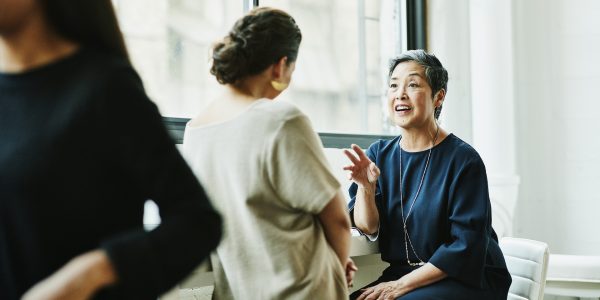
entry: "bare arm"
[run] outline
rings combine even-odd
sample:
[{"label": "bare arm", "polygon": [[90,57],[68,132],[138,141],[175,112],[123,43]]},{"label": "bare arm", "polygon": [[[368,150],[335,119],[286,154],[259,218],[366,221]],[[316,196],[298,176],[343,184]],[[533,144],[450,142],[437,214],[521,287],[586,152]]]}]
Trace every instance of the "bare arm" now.
[{"label": "bare arm", "polygon": [[366,234],[374,234],[378,231],[379,223],[379,216],[375,202],[375,184],[373,184],[368,188],[359,186],[357,191],[354,209],[354,220],[356,227]]},{"label": "bare arm", "polygon": [[340,192],[337,193],[329,203],[318,215],[319,220],[322,224],[327,241],[338,257],[345,271],[346,280],[349,287],[352,287],[354,275],[357,270],[357,267],[349,256],[350,242],[350,221],[346,212],[346,203],[344,198]]},{"label": "bare arm", "polygon": [[28,290],[22,299],[25,300],[46,299],[51,300],[56,299],[75,300],[91,298],[99,289],[112,284],[117,281],[116,273],[104,250],[94,250],[78,256],[71,260],[60,269]]},{"label": "bare arm", "polygon": [[350,239],[350,221],[347,215],[345,207],[345,200],[339,191],[318,215],[319,220],[323,227],[326,238],[328,242],[340,260],[341,264],[345,266],[349,257]]},{"label": "bare arm", "polygon": [[358,146],[353,144],[352,147],[356,155],[348,150],[343,151],[353,164],[343,168],[350,171],[349,178],[358,185],[358,188],[355,200],[354,213],[354,221],[358,229],[367,234],[373,234],[377,232],[379,227],[379,216],[375,202],[375,194],[377,179],[380,175],[380,171],[377,167]]}]

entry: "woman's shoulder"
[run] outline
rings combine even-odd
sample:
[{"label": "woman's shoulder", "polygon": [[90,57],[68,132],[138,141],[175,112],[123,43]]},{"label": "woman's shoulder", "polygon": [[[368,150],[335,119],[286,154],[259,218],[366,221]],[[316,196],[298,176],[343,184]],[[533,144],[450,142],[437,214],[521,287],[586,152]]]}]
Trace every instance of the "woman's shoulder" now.
[{"label": "woman's shoulder", "polygon": [[70,89],[77,86],[80,91],[91,89],[96,93],[98,88],[104,88],[117,85],[119,89],[124,84],[128,85],[132,83],[141,86],[141,80],[127,58],[118,56],[94,49],[83,47],[72,54],[41,69],[36,71],[36,76],[47,78],[50,82],[56,81],[58,87],[64,86]]},{"label": "woman's shoulder", "polygon": [[276,100],[262,99],[254,106],[258,110],[267,113],[279,119],[285,119],[292,118],[298,116],[306,116],[297,106],[290,102],[281,100]]},{"label": "woman's shoulder", "polygon": [[0,74],[12,81],[22,84],[39,84],[40,81],[50,83],[51,87],[55,88],[79,86],[96,86],[104,84],[106,82],[115,82],[123,77],[127,76],[131,78],[139,78],[129,63],[127,59],[88,48],[82,47],[70,54],[44,65],[34,68],[23,73],[13,74]]},{"label": "woman's shoulder", "polygon": [[80,99],[86,99],[81,103],[86,109],[95,113],[101,113],[110,112],[116,118],[121,117],[136,116],[135,119],[144,118],[150,118],[155,119],[158,111],[156,106],[147,96],[142,80],[127,58],[91,49],[81,49],[77,61],[78,65],[72,68],[73,73],[68,76],[72,79],[67,89],[77,90]]},{"label": "woman's shoulder", "polygon": [[298,120],[310,123],[308,117],[295,105],[286,101],[264,99],[260,99],[252,108],[256,118],[260,119],[263,122],[268,123],[275,127],[280,127],[284,124]]},{"label": "woman's shoulder", "polygon": [[385,154],[386,153],[390,153],[396,150],[400,137],[401,136],[394,136],[396,137],[392,137],[385,139],[379,139],[374,142],[368,147],[367,151],[370,152],[375,155]]},{"label": "woman's shoulder", "polygon": [[82,49],[80,66],[82,71],[89,75],[89,77],[94,77],[100,80],[104,80],[110,82],[130,78],[137,80],[140,80],[139,76],[127,58],[122,57],[90,49]]},{"label": "woman's shoulder", "polygon": [[483,163],[482,159],[476,149],[468,143],[452,133],[447,136],[445,141],[440,144],[445,148],[444,150],[453,160],[458,161],[462,161],[466,163],[471,162],[479,163]]}]

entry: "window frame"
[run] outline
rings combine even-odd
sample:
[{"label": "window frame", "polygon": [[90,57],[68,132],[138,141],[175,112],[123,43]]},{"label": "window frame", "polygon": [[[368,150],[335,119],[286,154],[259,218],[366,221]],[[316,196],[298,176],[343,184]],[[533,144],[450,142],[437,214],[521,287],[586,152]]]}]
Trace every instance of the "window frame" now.
[{"label": "window frame", "polygon": [[407,50],[423,49],[427,49],[426,21],[426,0],[406,0],[406,6],[407,46]]},{"label": "window frame", "polygon": [[[364,149],[366,149],[374,142],[380,139],[391,139],[395,137],[394,135],[376,134],[350,134],[342,133],[320,132],[318,134],[325,148],[339,148],[337,149],[349,148],[351,144],[355,144]],[[176,144],[182,144],[186,125],[190,119],[188,118],[163,117],[163,122],[169,133]]]}]

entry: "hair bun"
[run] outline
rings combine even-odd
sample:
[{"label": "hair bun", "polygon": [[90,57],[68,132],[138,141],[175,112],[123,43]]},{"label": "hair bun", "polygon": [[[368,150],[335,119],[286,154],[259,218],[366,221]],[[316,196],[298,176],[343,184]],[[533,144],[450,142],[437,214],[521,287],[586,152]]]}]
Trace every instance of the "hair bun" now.
[{"label": "hair bun", "polygon": [[237,21],[227,36],[213,46],[211,72],[220,84],[230,84],[248,76],[258,74],[283,57],[288,57],[288,63],[295,61],[301,39],[301,33],[293,18],[283,11],[270,8],[261,7],[253,10]]},{"label": "hair bun", "polygon": [[210,71],[216,78],[219,83],[223,84],[234,83],[241,76],[246,64],[244,60],[244,56],[241,52],[243,51],[243,41],[236,41],[228,36],[214,46],[212,56],[213,63]]}]

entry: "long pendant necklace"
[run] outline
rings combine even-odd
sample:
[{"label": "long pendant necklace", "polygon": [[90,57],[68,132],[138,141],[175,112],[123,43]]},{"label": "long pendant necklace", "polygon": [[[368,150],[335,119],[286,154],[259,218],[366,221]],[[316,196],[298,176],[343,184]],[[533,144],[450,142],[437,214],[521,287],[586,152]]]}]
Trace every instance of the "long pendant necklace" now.
[{"label": "long pendant necklace", "polygon": [[[400,197],[401,215],[403,223],[404,236],[406,256],[408,265],[415,267],[420,267],[426,263],[419,257],[414,248],[408,232],[406,223],[412,211],[414,205],[420,193],[426,172],[428,168],[432,151],[438,136],[439,130],[439,126],[436,121],[436,132],[434,137],[432,141],[432,145],[428,152],[428,153],[424,169],[415,195],[409,208],[409,210],[405,219],[404,214],[403,202],[402,179],[402,148],[399,140],[400,166]],[[409,244],[412,252],[419,261],[420,262],[412,262],[410,261],[408,248]]]}]

